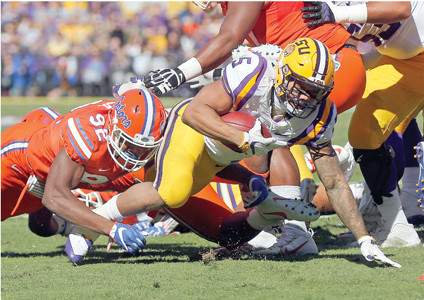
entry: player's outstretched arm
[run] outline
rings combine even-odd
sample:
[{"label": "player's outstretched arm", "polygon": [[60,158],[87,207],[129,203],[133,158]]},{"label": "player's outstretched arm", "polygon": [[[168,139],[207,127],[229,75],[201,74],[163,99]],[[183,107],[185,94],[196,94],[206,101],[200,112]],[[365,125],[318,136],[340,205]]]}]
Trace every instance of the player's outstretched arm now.
[{"label": "player's outstretched arm", "polygon": [[75,195],[71,191],[80,181],[84,172],[84,166],[77,163],[69,158],[65,149],[61,149],[52,164],[48,175],[42,202],[47,208],[60,217],[74,224],[82,226],[102,234],[108,235],[110,230],[113,226],[113,222],[102,217],[92,212],[83,202],[79,201]]},{"label": "player's outstretched arm", "polygon": [[390,266],[401,268],[400,264],[388,259],[375,243],[375,240],[367,233],[362,216],[354,199],[351,191],[341,172],[339,165],[337,156],[330,142],[322,148],[309,148],[310,152],[320,178],[327,191],[328,197],[333,207],[340,219],[349,229],[354,235],[360,246],[361,252],[367,261],[377,261]]},{"label": "player's outstretched arm", "polygon": [[330,202],[341,220],[351,231],[357,240],[361,237],[368,234],[363,221],[362,216],[359,211],[356,201],[354,199],[351,191],[341,172],[338,161],[337,155],[330,143],[322,148],[309,148],[310,153],[320,178],[326,189]]}]

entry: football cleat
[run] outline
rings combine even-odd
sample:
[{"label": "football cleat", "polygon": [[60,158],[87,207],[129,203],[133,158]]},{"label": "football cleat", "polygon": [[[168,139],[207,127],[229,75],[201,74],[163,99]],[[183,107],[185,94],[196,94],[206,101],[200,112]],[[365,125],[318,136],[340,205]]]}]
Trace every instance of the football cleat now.
[{"label": "football cleat", "polygon": [[409,223],[415,226],[415,227],[419,227],[424,226],[424,212],[421,208],[419,204],[416,200],[417,199],[417,195],[415,192],[411,192],[405,189],[402,189],[400,195],[403,210],[407,218],[408,223]]},{"label": "football cleat", "polygon": [[424,213],[424,142],[419,142],[415,148],[416,152],[416,158],[419,164],[420,169],[416,193],[417,191],[418,197],[418,202],[421,209]]},{"label": "football cleat", "polygon": [[276,243],[277,242],[277,238],[275,232],[275,230],[270,226],[269,226],[262,231],[254,238],[247,242],[246,248],[249,245],[253,248],[257,250],[262,249],[266,249],[270,247]]},{"label": "football cleat", "polygon": [[398,223],[393,225],[390,231],[385,227],[379,227],[377,231],[372,234],[376,240],[378,244],[380,244],[382,248],[389,247],[414,247],[420,245],[421,243],[420,239],[413,226],[409,224]]},{"label": "football cleat", "polygon": [[70,233],[67,239],[65,246],[65,251],[69,259],[72,263],[77,264],[83,259],[88,252],[91,247],[92,247],[93,243],[90,239],[87,239],[83,234],[79,233]]},{"label": "football cleat", "polygon": [[301,199],[296,198],[292,199],[281,196],[275,192],[277,187],[271,187],[269,190],[269,194],[267,198],[256,207],[258,211],[264,219],[271,221],[280,222],[282,219],[295,220],[307,222],[311,222],[316,220],[319,218],[320,214],[316,206],[311,203],[307,203]]},{"label": "football cleat", "polygon": [[318,249],[313,237],[314,232],[311,228],[307,231],[305,231],[301,228],[293,224],[285,224],[282,229],[282,233],[275,244],[268,248],[263,250],[254,250],[253,253],[257,255],[274,255],[289,256],[310,255],[314,255],[318,254]]}]

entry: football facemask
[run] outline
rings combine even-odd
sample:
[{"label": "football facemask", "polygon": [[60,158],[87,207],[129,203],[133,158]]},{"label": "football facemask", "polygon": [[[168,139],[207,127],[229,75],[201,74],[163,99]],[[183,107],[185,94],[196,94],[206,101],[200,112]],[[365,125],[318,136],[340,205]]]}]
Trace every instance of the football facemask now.
[{"label": "football facemask", "polygon": [[295,117],[304,119],[308,117],[332,91],[334,83],[334,63],[327,47],[322,43],[316,40],[308,38],[303,38],[294,41],[285,48],[278,61],[276,68],[275,94],[280,102],[284,107],[287,113]]},{"label": "football facemask", "polygon": [[108,149],[115,162],[124,170],[130,172],[139,170],[155,155],[162,140],[162,136],[165,126],[166,114],[162,104],[158,98],[148,91],[143,89],[136,89],[125,92],[122,96],[117,99],[112,112],[110,134],[108,140]]},{"label": "football facemask", "polygon": [[194,4],[203,10],[206,10],[209,6],[212,1],[192,1]]}]

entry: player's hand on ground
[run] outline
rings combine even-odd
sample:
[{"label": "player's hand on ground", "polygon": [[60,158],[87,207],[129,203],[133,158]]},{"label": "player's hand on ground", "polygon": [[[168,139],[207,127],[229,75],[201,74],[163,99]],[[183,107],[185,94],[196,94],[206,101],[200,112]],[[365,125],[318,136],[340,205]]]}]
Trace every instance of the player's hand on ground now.
[{"label": "player's hand on ground", "polygon": [[115,222],[111,229],[109,233],[110,238],[112,238],[114,242],[123,248],[127,252],[133,254],[137,253],[145,248],[146,240],[142,233],[142,232],[131,226],[123,223]]},{"label": "player's hand on ground", "polygon": [[358,241],[362,255],[364,256],[367,261],[377,261],[382,263],[386,265],[398,268],[401,268],[401,265],[391,260],[385,256],[383,252],[379,249],[375,242],[374,238],[370,236],[365,236],[361,238]]},{"label": "player's hand on ground", "polygon": [[241,191],[241,193],[245,208],[249,208],[257,205],[264,201],[268,195],[268,188],[265,180],[262,176],[254,175],[250,177]]},{"label": "player's hand on ground", "polygon": [[133,76],[135,77],[131,77],[129,82],[119,84],[115,84],[113,87],[113,96],[117,98],[121,96],[124,93],[130,90],[135,89],[140,89],[140,88],[144,89],[146,88],[143,81],[144,77],[145,76]]},{"label": "player's hand on ground", "polygon": [[169,92],[177,88],[186,81],[185,75],[183,73],[178,67],[174,69],[160,69],[153,71],[149,72],[148,76],[144,77],[144,82],[146,87],[152,90],[153,93],[157,95],[161,95]]},{"label": "player's hand on ground", "polygon": [[309,27],[321,25],[329,23],[335,23],[335,18],[333,10],[335,6],[331,3],[327,2],[306,2],[304,3],[309,4],[312,6],[307,6],[300,8],[303,14],[302,18],[307,20],[311,19],[311,21],[307,22],[307,26]]}]

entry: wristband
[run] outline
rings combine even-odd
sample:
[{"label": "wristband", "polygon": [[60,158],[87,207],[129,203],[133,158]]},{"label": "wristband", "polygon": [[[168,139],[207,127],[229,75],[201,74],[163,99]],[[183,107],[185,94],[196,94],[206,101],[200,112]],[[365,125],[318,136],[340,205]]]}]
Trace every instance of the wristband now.
[{"label": "wristband", "polygon": [[358,243],[361,247],[361,244],[365,241],[370,239],[374,241],[375,244],[376,242],[376,241],[372,236],[366,235],[367,236],[363,236],[358,239]]},{"label": "wristband", "polygon": [[364,2],[363,4],[348,6],[342,6],[344,7],[336,6],[334,9],[334,14],[335,22],[338,23],[363,23],[367,22],[368,13],[367,8],[367,6]]},{"label": "wristband", "polygon": [[108,213],[111,219],[114,220],[122,220],[124,216],[121,214],[117,206],[117,199],[119,195],[118,193],[117,195],[113,196],[105,205]]},{"label": "wristband", "polygon": [[201,66],[199,61],[194,57],[192,57],[192,58],[180,65],[178,68],[182,72],[185,77],[186,80],[189,80],[197,76],[202,74],[202,66]]},{"label": "wristband", "polygon": [[247,132],[243,132],[243,139],[239,146],[238,147],[243,153],[247,152],[247,151],[249,148],[249,134]]}]

